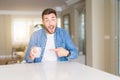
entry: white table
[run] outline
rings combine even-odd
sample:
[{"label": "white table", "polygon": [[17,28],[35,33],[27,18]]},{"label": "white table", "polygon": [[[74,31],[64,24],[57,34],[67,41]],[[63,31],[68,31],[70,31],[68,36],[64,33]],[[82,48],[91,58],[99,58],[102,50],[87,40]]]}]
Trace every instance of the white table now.
[{"label": "white table", "polygon": [[27,64],[29,63],[21,64],[5,65],[1,65],[0,68],[0,80],[120,80],[120,78],[111,74],[95,69],[84,65],[76,62],[59,62],[57,63],[51,62],[47,63],[35,63]]}]

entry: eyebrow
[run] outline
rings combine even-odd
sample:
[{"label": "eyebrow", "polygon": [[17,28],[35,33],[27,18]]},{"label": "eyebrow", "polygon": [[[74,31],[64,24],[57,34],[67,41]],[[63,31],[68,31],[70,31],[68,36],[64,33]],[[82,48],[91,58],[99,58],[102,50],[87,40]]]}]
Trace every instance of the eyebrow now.
[{"label": "eyebrow", "polygon": [[56,18],[54,15],[52,18]]},{"label": "eyebrow", "polygon": [[[53,16],[54,17],[50,17],[53,19],[57,18]],[[47,19],[49,18],[44,18]]]}]

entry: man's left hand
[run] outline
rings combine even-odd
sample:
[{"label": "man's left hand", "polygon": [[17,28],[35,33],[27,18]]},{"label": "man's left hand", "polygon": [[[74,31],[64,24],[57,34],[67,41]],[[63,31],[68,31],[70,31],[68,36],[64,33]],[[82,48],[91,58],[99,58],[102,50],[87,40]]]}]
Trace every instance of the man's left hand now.
[{"label": "man's left hand", "polygon": [[69,55],[69,51],[61,47],[54,49],[50,49],[51,51],[55,51],[56,54],[60,57],[68,56]]}]

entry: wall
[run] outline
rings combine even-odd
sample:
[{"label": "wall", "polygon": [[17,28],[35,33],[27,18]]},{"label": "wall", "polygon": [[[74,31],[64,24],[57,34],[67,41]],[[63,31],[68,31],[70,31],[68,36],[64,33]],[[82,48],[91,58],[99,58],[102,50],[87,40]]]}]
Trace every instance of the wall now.
[{"label": "wall", "polygon": [[0,15],[0,54],[3,54],[1,55],[6,54],[7,55],[8,54],[12,54],[12,50],[11,39],[11,21],[10,23],[11,19],[9,15]]},{"label": "wall", "polygon": [[111,44],[110,48],[111,52],[111,58],[110,56],[111,65],[110,63],[111,68],[110,72],[114,74],[117,74],[118,76],[118,66],[119,68],[118,63],[119,59],[117,58],[119,57],[118,54],[119,56],[118,51],[118,46],[119,48],[118,43],[118,33],[119,35],[118,30],[118,0],[109,0],[111,1],[107,0],[110,2],[110,10],[111,14],[110,17],[111,15],[110,24],[109,22],[111,29],[110,28],[111,39],[110,37],[111,41],[110,40]]},{"label": "wall", "polygon": [[90,66],[94,66],[92,67],[97,68],[99,69],[104,70],[105,66],[104,68],[104,55],[105,57],[104,52],[104,0],[86,0],[86,39],[87,49],[86,47],[87,51],[87,64]]},{"label": "wall", "polygon": [[115,2],[118,0],[86,0],[86,25],[87,31],[86,29],[87,41],[87,65],[92,66],[92,67],[100,69],[111,73],[116,74],[117,67],[117,48],[116,31],[116,20],[117,20],[115,16],[116,16],[116,7],[117,3]]},{"label": "wall", "polygon": [[[104,4],[105,2],[105,10],[104,11],[105,15],[104,19],[105,23],[104,26],[105,24],[104,31],[104,37],[105,35],[104,39],[105,38],[104,42],[104,46],[105,50],[104,49],[105,59],[105,69],[107,72],[111,72],[111,43],[110,45],[111,41],[111,7],[110,0],[105,0]],[[108,13],[109,13],[109,14],[108,15]]]}]

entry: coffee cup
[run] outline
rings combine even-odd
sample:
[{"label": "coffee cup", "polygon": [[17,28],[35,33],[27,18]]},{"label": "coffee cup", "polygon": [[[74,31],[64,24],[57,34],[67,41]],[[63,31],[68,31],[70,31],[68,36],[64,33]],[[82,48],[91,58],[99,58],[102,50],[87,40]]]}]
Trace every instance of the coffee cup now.
[{"label": "coffee cup", "polygon": [[33,53],[35,57],[40,57],[41,52],[41,48],[39,47],[33,47],[32,50],[32,55]]}]

